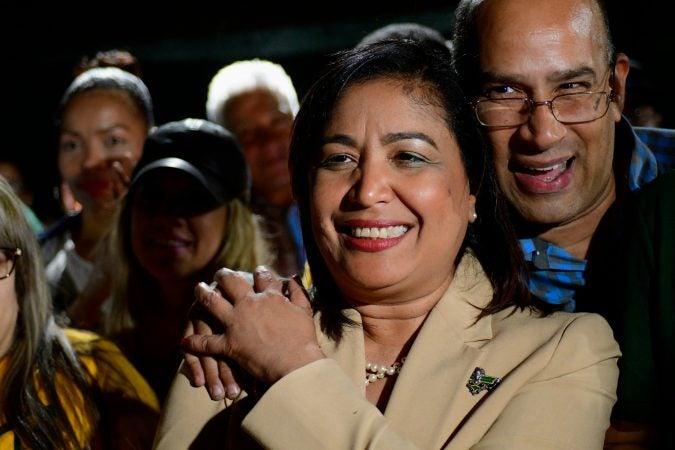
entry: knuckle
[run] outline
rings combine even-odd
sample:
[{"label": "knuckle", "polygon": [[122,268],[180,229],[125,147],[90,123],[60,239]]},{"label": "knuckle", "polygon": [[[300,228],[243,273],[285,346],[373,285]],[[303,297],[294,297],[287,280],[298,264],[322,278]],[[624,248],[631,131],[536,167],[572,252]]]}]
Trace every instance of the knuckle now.
[{"label": "knuckle", "polygon": [[197,352],[204,353],[208,351],[209,346],[209,342],[206,336],[195,336],[192,338],[193,346],[197,351]]},{"label": "knuckle", "polygon": [[216,303],[218,299],[218,294],[214,291],[210,290],[205,292],[204,292],[198,297],[200,302],[204,308],[209,309],[213,308]]},{"label": "knuckle", "polygon": [[223,280],[224,279],[228,276],[234,273],[233,271],[228,268],[224,267],[217,270],[214,276],[214,280],[219,281]]}]

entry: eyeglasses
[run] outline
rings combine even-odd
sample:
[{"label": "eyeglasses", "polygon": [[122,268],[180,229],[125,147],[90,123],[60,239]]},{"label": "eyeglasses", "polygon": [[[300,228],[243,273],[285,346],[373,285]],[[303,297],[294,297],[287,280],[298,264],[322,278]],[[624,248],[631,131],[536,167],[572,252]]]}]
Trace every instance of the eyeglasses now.
[{"label": "eyeglasses", "polygon": [[607,113],[610,104],[615,98],[614,90],[610,89],[609,91],[587,92],[564,94],[556,96],[550,100],[538,102],[529,97],[493,98],[479,99],[472,102],[477,118],[481,124],[488,127],[514,127],[522,125],[528,122],[536,107],[541,106],[548,106],[552,114],[557,121],[564,124],[574,124],[590,122],[599,119]]},{"label": "eyeglasses", "polygon": [[0,247],[0,280],[8,278],[11,275],[15,268],[15,264],[18,257],[22,255],[22,250],[18,248],[4,248]]}]

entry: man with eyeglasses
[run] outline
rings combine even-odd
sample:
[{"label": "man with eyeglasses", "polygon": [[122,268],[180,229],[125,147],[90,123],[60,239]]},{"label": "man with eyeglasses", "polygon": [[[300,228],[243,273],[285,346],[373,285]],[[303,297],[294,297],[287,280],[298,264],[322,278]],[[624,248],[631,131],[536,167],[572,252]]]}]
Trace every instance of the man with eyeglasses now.
[{"label": "man with eyeglasses", "polygon": [[604,6],[595,0],[461,0],[455,11],[454,60],[466,91],[472,96],[475,113],[485,128],[492,147],[498,181],[512,209],[531,274],[530,287],[534,294],[546,301],[562,305],[568,311],[587,311],[601,313],[615,327],[619,313],[615,307],[626,210],[633,191],[654,179],[675,161],[675,130],[633,128],[622,114],[630,61],[625,54],[615,54]]}]

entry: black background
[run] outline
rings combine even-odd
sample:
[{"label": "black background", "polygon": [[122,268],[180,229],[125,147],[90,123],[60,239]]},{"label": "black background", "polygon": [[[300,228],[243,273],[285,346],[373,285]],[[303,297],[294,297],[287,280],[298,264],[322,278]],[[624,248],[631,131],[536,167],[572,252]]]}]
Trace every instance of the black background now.
[{"label": "black background", "polygon": [[[0,156],[18,155],[31,187],[36,193],[36,210],[40,212],[54,206],[51,193],[58,181],[52,120],[60,96],[72,79],[72,70],[83,55],[92,56],[98,50],[117,48],[129,50],[138,57],[142,65],[143,77],[152,94],[158,123],[190,117],[203,117],[208,83],[219,68],[235,60],[257,57],[270,59],[283,65],[293,80],[300,97],[331,52],[352,46],[368,32],[392,22],[417,22],[434,27],[449,38],[452,27],[452,15],[456,1],[429,1],[401,4],[390,2],[345,1],[328,4],[310,3],[309,7],[299,8],[291,4],[268,4],[250,1],[233,6],[225,2],[214,5],[189,0],[176,6],[166,3],[147,7],[139,3],[86,3],[74,5],[55,5],[21,4],[3,8],[2,27],[5,114],[3,120],[4,145],[0,146]],[[663,126],[675,127],[675,117],[671,59],[675,53],[675,24],[669,22],[665,2],[646,0],[638,2],[608,0],[608,6],[616,48],[642,62],[657,93],[656,106],[665,117]]]}]

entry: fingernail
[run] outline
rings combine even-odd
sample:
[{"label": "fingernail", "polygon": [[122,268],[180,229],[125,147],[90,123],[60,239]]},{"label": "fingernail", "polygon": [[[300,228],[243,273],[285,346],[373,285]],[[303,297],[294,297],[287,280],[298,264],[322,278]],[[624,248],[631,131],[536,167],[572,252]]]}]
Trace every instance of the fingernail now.
[{"label": "fingernail", "polygon": [[239,395],[241,391],[240,387],[236,384],[232,383],[227,385],[226,396],[228,399],[232,400],[236,399]]},{"label": "fingernail", "polygon": [[214,399],[222,399],[224,393],[223,390],[222,385],[218,384],[211,387],[211,397]]}]

